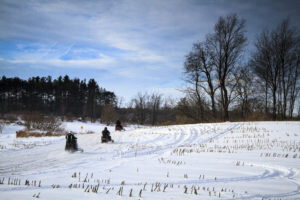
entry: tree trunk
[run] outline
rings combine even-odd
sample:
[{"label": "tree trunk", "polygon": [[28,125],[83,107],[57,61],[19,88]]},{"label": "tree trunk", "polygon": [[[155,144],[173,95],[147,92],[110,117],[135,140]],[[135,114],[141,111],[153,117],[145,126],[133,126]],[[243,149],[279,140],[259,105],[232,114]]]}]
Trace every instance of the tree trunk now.
[{"label": "tree trunk", "polygon": [[212,108],[212,115],[215,120],[216,118],[216,112],[215,103],[214,94],[209,95],[211,96]]},{"label": "tree trunk", "polygon": [[268,86],[266,81],[265,95],[265,112],[268,116],[269,111],[268,110]]},{"label": "tree trunk", "polygon": [[224,88],[224,97],[225,101],[224,110],[224,121],[228,121],[229,119],[229,112],[228,108],[229,106],[228,97],[228,93],[226,88]]},{"label": "tree trunk", "polygon": [[273,94],[272,92],[273,98],[273,103],[272,118],[274,120],[276,120],[276,105],[277,107],[276,98],[276,89],[273,89]]}]

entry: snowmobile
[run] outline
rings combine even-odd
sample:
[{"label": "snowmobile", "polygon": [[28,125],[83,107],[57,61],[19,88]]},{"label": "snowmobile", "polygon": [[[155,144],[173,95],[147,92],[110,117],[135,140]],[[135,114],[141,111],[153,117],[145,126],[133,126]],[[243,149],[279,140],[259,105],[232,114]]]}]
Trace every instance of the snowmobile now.
[{"label": "snowmobile", "polygon": [[118,125],[118,123],[115,127],[115,131],[121,131],[125,129],[121,126],[123,125]]},{"label": "snowmobile", "polygon": [[110,133],[107,128],[106,126],[102,132],[101,142],[103,143],[114,142],[111,138]]},{"label": "snowmobile", "polygon": [[111,136],[106,137],[104,136],[101,137],[101,141],[102,143],[106,143],[110,142],[114,143],[114,140],[111,139]]},{"label": "snowmobile", "polygon": [[122,126],[120,121],[118,120],[117,120],[115,128],[115,131],[120,131],[124,130],[123,126]]},{"label": "snowmobile", "polygon": [[70,133],[66,136],[66,140],[65,151],[73,152],[78,151],[83,152],[83,149],[79,148],[78,149],[77,138],[71,133]]}]

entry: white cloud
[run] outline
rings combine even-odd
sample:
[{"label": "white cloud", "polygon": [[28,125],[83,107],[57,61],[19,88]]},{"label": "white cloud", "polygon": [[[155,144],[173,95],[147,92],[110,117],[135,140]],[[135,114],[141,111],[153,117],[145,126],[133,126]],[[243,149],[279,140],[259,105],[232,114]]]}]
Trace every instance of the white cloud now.
[{"label": "white cloud", "polygon": [[81,68],[100,69],[111,69],[112,67],[111,68],[112,64],[116,61],[112,58],[106,57],[98,59],[74,60],[70,60],[52,59],[46,60],[48,59],[37,60],[39,59],[14,60],[1,60],[4,61],[14,64],[21,64],[25,65],[28,64],[35,65],[36,67],[40,66],[44,67],[45,65],[51,67],[70,68]]}]

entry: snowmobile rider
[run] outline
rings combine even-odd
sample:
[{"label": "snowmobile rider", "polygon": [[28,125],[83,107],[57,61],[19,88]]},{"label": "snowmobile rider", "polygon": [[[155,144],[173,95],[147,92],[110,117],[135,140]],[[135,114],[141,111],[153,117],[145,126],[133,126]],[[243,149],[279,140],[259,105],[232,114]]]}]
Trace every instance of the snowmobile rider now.
[{"label": "snowmobile rider", "polygon": [[71,130],[65,137],[66,139],[66,145],[65,149],[68,150],[73,149],[71,150],[76,150],[77,148],[77,136],[76,138],[72,132]]},{"label": "snowmobile rider", "polygon": [[73,140],[77,139],[77,136],[76,138],[72,132],[71,130],[66,136],[66,138],[68,142],[72,142]]},{"label": "snowmobile rider", "polygon": [[122,125],[121,124],[120,120],[117,120],[116,123],[115,130],[118,131],[124,130]]},{"label": "snowmobile rider", "polygon": [[110,133],[107,128],[106,126],[102,132],[102,136],[108,140],[109,141],[111,141],[111,138]]}]

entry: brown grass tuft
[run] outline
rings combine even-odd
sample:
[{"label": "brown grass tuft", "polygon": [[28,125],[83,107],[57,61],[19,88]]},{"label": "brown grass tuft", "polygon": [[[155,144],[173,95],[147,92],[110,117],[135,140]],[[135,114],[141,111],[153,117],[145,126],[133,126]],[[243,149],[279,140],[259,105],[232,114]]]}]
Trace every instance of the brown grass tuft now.
[{"label": "brown grass tuft", "polygon": [[36,137],[52,137],[63,136],[67,134],[65,133],[49,132],[44,133],[36,132],[21,130],[16,132],[16,137],[19,138]]}]

